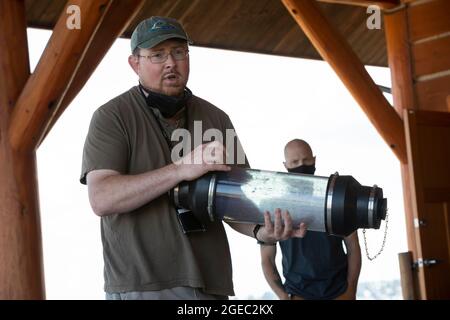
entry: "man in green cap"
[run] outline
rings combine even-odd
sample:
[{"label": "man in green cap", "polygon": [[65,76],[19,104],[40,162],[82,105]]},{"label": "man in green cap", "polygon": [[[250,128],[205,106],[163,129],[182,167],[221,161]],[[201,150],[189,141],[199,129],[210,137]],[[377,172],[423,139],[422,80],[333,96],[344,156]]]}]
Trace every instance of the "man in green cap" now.
[{"label": "man in green cap", "polygon": [[[178,159],[174,159],[172,150],[176,143],[171,138],[175,131],[181,129],[190,133],[194,133],[194,121],[201,121],[203,130],[214,129],[219,130],[225,138],[225,131],[234,129],[229,117],[221,110],[193,94],[186,86],[189,75],[189,50],[188,45],[191,41],[183,28],[176,20],[164,17],[152,17],[138,24],[132,36],[129,63],[139,78],[139,84],[100,107],[93,115],[84,148],[80,182],[88,185],[89,199],[93,210],[101,219],[101,230],[103,249],[106,299],[225,299],[234,294],[233,289],[230,251],[222,221],[215,221],[205,226],[186,223],[184,212],[176,207],[170,197],[170,191],[181,182],[193,180],[210,171],[230,171],[230,166],[224,164],[225,145],[218,141],[196,144],[192,152],[186,152]],[[246,224],[233,224],[233,229],[264,242],[273,242],[293,236],[303,236],[306,228],[293,229],[289,213],[276,210],[274,224],[267,213],[265,227]],[[204,150],[209,148],[215,151],[204,156]],[[240,165],[248,166],[246,161]],[[233,154],[238,157],[238,150]]]}]

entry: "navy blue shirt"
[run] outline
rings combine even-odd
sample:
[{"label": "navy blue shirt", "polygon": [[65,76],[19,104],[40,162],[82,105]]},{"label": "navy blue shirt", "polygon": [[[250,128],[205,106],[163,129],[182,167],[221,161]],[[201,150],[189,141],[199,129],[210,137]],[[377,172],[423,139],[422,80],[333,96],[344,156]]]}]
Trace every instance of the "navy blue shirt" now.
[{"label": "navy blue shirt", "polygon": [[333,299],[344,293],[347,288],[347,256],[343,249],[343,238],[335,236],[331,236],[323,232],[308,231],[304,238],[291,238],[287,240],[279,242],[283,256],[282,260],[283,274],[286,280],[284,285],[287,293],[303,297],[305,299]]}]

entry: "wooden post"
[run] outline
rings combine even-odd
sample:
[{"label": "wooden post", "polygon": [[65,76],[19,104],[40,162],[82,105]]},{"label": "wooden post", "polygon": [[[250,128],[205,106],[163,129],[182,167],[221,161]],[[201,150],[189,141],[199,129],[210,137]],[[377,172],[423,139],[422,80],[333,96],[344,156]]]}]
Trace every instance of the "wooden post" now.
[{"label": "wooden post", "polygon": [[0,1],[0,135],[0,299],[41,299],[45,298],[42,251],[37,183],[36,164],[34,153],[25,155],[19,155],[12,150],[8,137],[8,127],[13,108],[30,74],[26,28],[25,5],[23,0],[14,1]]},{"label": "wooden post", "polygon": [[[387,47],[388,62],[391,72],[393,100],[394,100],[394,107],[399,116],[403,118],[404,109],[416,109],[416,104],[413,89],[413,82],[411,58],[411,52],[409,42],[407,14],[406,7],[392,13],[384,13],[385,32]],[[401,170],[404,200],[405,218],[407,234],[408,248],[412,253],[413,259],[417,259],[416,241],[415,236],[414,218],[412,204],[411,187],[408,164],[401,164]]]},{"label": "wooden post", "polygon": [[366,70],[364,66],[343,37],[331,26],[318,7],[315,1],[291,0],[281,0],[320,54],[330,65],[335,71],[383,138],[392,149],[399,160],[403,163],[407,162],[406,148],[404,131],[404,127],[401,119],[383,95]]},{"label": "wooden post", "polygon": [[447,207],[448,184],[442,183],[441,178],[448,176],[448,158],[447,146],[441,143],[446,140],[449,122],[443,114],[424,113],[417,110],[445,110],[444,101],[448,86],[432,80],[428,81],[422,78],[427,75],[447,70],[449,65],[445,54],[448,50],[445,34],[450,30],[448,21],[449,3],[445,0],[417,1],[411,5],[406,4],[403,8],[394,12],[385,12],[384,16],[386,35],[388,59],[392,77],[395,110],[406,120],[405,130],[408,153],[408,165],[402,165],[402,172],[408,245],[414,260],[432,258],[443,261],[434,266],[421,266],[412,273],[415,290],[415,299],[449,298],[448,275],[448,262],[441,258],[448,256],[448,211]]},{"label": "wooden post", "polygon": [[416,105],[413,90],[413,82],[411,58],[411,52],[409,42],[406,8],[390,13],[384,13],[385,33],[387,47],[388,63],[391,71],[392,89],[393,98],[394,102],[394,106],[399,116],[403,118],[403,109],[414,109]]},{"label": "wooden post", "polygon": [[[384,14],[385,29],[385,33],[387,48],[388,63],[391,71],[392,89],[395,110],[403,119],[404,110],[411,109],[417,109],[413,87],[413,81],[411,55],[411,50],[409,42],[407,11],[407,7],[393,12]],[[411,257],[411,263],[419,258],[417,247],[417,243],[414,222],[413,202],[409,163],[405,164],[401,163],[402,188],[403,192],[406,230],[408,247]],[[418,291],[419,285],[418,273],[410,273],[413,282],[412,287],[417,289],[412,295],[408,292],[404,292],[404,299],[419,299],[419,293]]]},{"label": "wooden post", "polygon": [[398,255],[400,271],[400,277],[402,290],[403,300],[416,300],[414,285],[413,276],[413,272],[412,268],[413,262],[412,254],[409,250],[408,252],[399,253]]},{"label": "wooden post", "polygon": [[[19,153],[33,152],[42,138],[49,122],[73,78],[93,35],[100,24],[112,0],[70,0],[67,4],[56,25],[51,38],[33,74],[28,81],[17,102],[12,115],[9,132],[11,147]],[[66,8],[72,5],[79,6],[81,13],[81,29],[71,29],[66,26],[69,16],[66,12]]]},{"label": "wooden post", "polygon": [[75,76],[62,102],[55,113],[46,129],[45,135],[39,143],[40,144],[51,130],[56,122],[83,87],[105,55],[113,44],[116,39],[123,34],[136,15],[145,3],[145,0],[114,0],[109,9],[107,14],[103,20],[92,41],[92,43],[84,56]]}]

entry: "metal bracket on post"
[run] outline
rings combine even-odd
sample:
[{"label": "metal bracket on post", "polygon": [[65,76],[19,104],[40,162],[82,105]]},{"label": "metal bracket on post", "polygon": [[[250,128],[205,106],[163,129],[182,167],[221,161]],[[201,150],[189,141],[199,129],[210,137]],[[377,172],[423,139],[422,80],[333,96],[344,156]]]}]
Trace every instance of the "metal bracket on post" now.
[{"label": "metal bracket on post", "polygon": [[413,263],[413,269],[415,269],[423,267],[428,267],[432,265],[438,264],[439,263],[443,261],[436,259],[425,259],[419,258],[418,260]]},{"label": "metal bracket on post", "polygon": [[427,225],[426,220],[415,218],[414,219],[414,226],[415,228],[424,227]]}]

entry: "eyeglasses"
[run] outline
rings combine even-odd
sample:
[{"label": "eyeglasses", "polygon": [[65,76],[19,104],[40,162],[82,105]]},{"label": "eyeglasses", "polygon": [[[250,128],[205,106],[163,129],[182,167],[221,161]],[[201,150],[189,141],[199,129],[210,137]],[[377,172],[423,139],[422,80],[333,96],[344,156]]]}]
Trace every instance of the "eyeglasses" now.
[{"label": "eyeglasses", "polygon": [[186,59],[187,56],[189,51],[188,49],[183,47],[178,47],[180,48],[175,48],[170,51],[171,52],[161,51],[153,52],[149,55],[145,56],[141,55],[137,55],[137,57],[140,57],[145,58],[156,64],[164,63],[168,59],[169,53],[173,58],[173,59],[178,61]]}]

